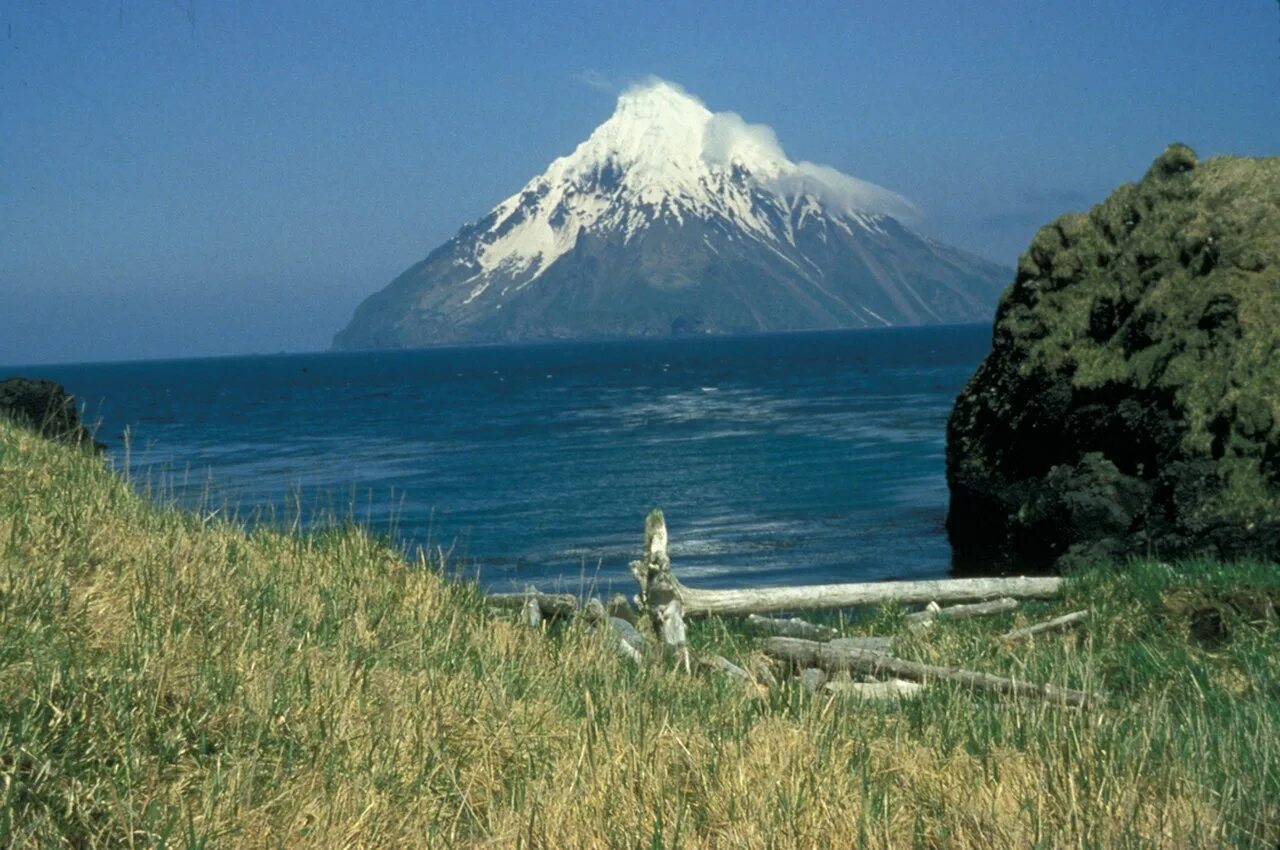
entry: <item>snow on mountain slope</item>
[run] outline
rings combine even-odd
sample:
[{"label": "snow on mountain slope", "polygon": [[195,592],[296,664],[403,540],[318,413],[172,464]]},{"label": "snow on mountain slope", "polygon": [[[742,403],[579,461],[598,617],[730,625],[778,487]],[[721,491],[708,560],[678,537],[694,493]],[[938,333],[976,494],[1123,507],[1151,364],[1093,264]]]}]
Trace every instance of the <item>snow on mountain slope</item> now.
[{"label": "snow on mountain slope", "polygon": [[987,319],[1008,271],[923,238],[900,223],[916,218],[911,204],[893,192],[822,166],[788,159],[768,126],[748,124],[734,113],[714,113],[674,84],[655,79],[620,96],[615,113],[570,155],[554,160],[545,172],[359,307],[351,324],[334,339],[337,348],[402,347],[456,342],[700,332],[706,333],[950,322]]}]

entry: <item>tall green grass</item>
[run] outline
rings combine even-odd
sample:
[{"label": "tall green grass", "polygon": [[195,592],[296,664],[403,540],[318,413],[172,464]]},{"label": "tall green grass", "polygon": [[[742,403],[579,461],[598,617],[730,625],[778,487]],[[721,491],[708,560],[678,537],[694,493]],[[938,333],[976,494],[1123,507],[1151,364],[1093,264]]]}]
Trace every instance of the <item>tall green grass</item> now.
[{"label": "tall green grass", "polygon": [[[20,847],[1188,847],[1271,847],[1280,837],[1280,632],[1265,620],[1227,610],[1211,644],[1192,638],[1193,616],[1168,603],[1178,593],[1214,599],[1230,589],[1280,593],[1280,574],[1270,565],[1143,564],[1073,576],[1066,599],[988,621],[946,622],[915,636],[901,629],[901,612],[886,610],[848,629],[901,634],[902,655],[1109,693],[1105,707],[1083,713],[1029,701],[998,701],[951,686],[931,687],[918,702],[881,706],[849,703],[787,685],[768,691],[655,666],[639,670],[615,656],[597,634],[573,622],[537,632],[489,615],[475,589],[442,578],[443,563],[412,562],[358,526],[341,524],[319,532],[248,530],[209,512],[176,510],[142,498],[97,459],[0,422],[0,845]],[[1080,607],[1096,615],[1083,629],[1004,647],[993,636],[1017,623]],[[729,622],[693,623],[691,642],[742,660],[754,646]]]}]

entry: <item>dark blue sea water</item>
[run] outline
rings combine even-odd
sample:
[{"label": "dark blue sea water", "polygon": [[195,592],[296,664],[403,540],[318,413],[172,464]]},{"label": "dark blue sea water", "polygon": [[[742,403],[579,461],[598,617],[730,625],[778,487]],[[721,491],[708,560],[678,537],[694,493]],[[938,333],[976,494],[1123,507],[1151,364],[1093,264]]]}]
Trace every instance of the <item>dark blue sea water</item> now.
[{"label": "dark blue sea water", "polygon": [[450,550],[452,567],[494,586],[611,584],[630,590],[627,562],[638,556],[645,513],[655,505],[666,510],[676,574],[699,586],[782,584],[945,575],[952,564],[945,533],[944,427],[953,398],[989,348],[989,327],[962,327],[344,354],[337,353],[36,367],[7,370],[60,381],[79,398],[117,464],[128,462],[135,480],[169,491],[187,504],[228,505],[240,514],[286,522],[301,508],[302,520],[351,515],[412,545]]}]

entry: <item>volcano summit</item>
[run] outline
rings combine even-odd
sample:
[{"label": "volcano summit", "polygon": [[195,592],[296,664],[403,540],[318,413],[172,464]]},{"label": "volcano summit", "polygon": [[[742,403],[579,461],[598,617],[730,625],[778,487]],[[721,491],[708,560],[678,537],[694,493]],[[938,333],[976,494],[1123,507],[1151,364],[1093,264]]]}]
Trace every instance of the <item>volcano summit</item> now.
[{"label": "volcano summit", "polygon": [[916,213],[909,202],[890,191],[823,166],[788,159],[768,126],[747,124],[734,113],[714,113],[674,84],[655,80],[622,94],[613,115],[570,155],[555,160],[544,173],[359,305],[350,324],[335,337],[334,348],[344,350],[595,337],[655,336],[957,323],[990,320],[997,297],[1013,273],[997,265],[926,238],[905,225]]}]

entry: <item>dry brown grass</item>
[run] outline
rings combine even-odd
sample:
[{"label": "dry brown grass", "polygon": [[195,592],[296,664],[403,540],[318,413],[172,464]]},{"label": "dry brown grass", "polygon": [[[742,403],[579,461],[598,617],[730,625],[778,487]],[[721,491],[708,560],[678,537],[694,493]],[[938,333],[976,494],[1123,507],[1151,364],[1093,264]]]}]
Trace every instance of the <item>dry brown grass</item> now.
[{"label": "dry brown grass", "polygon": [[[1263,801],[1276,792],[1276,673],[1267,666],[1276,643],[1268,631],[1247,632],[1247,645],[1213,654],[1156,643],[1130,618],[1104,616],[1083,636],[1041,641],[1017,653],[992,648],[983,626],[939,627],[910,649],[920,657],[943,657],[1116,692],[1113,704],[1087,715],[1029,703],[996,704],[954,689],[938,688],[912,707],[856,706],[783,688],[762,698],[719,681],[627,667],[592,633],[572,624],[543,634],[488,617],[474,590],[444,580],[432,564],[411,564],[357,527],[301,536],[258,530],[149,504],[95,460],[0,424],[0,839],[8,846],[463,847],[1243,847],[1280,838]],[[1208,674],[1166,675],[1173,665],[1213,665]],[[1097,593],[1122,598],[1100,578]],[[1127,640],[1119,654],[1099,646]]]}]

